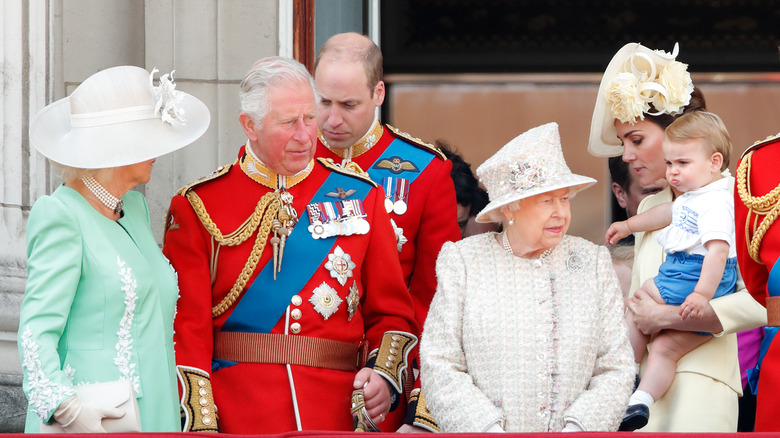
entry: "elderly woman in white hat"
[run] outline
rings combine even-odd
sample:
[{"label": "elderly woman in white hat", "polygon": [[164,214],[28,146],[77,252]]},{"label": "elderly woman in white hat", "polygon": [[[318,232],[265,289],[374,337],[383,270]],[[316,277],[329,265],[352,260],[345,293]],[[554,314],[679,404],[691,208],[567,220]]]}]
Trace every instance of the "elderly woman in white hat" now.
[{"label": "elderly woman in white hat", "polygon": [[25,432],[53,431],[76,432],[102,432],[108,430],[176,431],[181,429],[173,346],[173,320],[178,292],[176,276],[153,238],[147,204],[142,194],[129,189],[149,181],[154,158],[194,142],[209,126],[209,113],[204,104],[192,96],[177,90],[167,74],[162,77],[160,87],[153,87],[151,74],[140,67],[122,66],[101,71],[86,79],[71,95],[46,107],[33,119],[30,130],[30,142],[53,163],[62,168],[64,182],[49,196],[43,196],[34,204],[28,220],[28,279],[21,309],[18,342],[24,377],[23,388],[29,402]]},{"label": "elderly woman in white hat", "polygon": [[[628,306],[638,327],[646,334],[654,334],[667,329],[715,333],[714,338],[680,358],[671,388],[657,400],[633,397],[625,420],[628,428],[647,423],[642,432],[737,432],[738,396],[743,392],[737,357],[737,336],[733,333],[766,324],[766,311],[747,291],[740,276],[737,280],[737,293],[711,300],[703,319],[680,319],[678,306],[659,304],[645,292],[634,293],[646,280],[655,276],[665,258],[665,251],[657,241],[660,230],[635,234],[635,254]],[[662,145],[665,129],[682,114],[694,111],[707,111],[703,94],[693,84],[686,64],[677,61],[678,45],[670,53],[650,49],[637,43],[628,43],[616,53],[607,67],[600,85],[592,119],[588,150],[592,155],[605,157],[621,155],[640,184],[647,185],[665,177],[666,165]],[[679,193],[671,185],[660,192],[644,198],[636,213],[641,213],[659,204],[672,201]],[[733,179],[726,169],[723,175],[729,178]],[[648,412],[641,405],[650,405]]]},{"label": "elderly woman in white hat", "polygon": [[443,432],[503,432],[615,431],[618,427],[633,385],[634,364],[623,316],[622,294],[606,248],[566,234],[571,219],[570,198],[596,180],[572,173],[564,161],[557,124],[551,123],[527,131],[511,141],[476,170],[492,201],[477,215],[477,222],[502,222],[505,232],[477,235],[443,247],[437,261],[438,286],[425,324],[421,346],[422,384],[429,408]]}]

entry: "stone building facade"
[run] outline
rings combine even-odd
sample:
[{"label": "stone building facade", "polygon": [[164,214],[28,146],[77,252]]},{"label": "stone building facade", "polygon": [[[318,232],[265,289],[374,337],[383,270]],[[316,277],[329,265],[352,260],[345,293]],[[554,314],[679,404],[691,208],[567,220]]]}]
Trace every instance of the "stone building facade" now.
[{"label": "stone building facade", "polygon": [[29,143],[27,132],[31,118],[47,104],[68,95],[82,81],[95,72],[116,65],[135,65],[150,69],[156,67],[163,73],[176,69],[177,88],[195,95],[205,102],[211,111],[211,125],[206,134],[193,145],[157,160],[151,182],[138,189],[145,193],[149,204],[156,238],[161,238],[165,210],[172,195],[184,183],[209,173],[219,165],[231,162],[244,137],[238,122],[238,84],[253,62],[262,57],[274,55],[292,56],[292,0],[4,0],[0,5],[0,22],[2,65],[0,124],[0,401],[0,432],[14,432],[23,430],[26,400],[21,390],[21,371],[16,342],[19,311],[26,279],[26,220],[33,202],[40,196],[51,192],[61,181],[43,158]]}]

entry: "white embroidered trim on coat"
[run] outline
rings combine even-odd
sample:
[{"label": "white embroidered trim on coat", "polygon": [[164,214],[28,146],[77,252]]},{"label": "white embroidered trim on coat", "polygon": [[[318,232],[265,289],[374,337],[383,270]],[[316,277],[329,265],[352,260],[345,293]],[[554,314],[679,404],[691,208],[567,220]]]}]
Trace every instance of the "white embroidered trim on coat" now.
[{"label": "white embroidered trim on coat", "polygon": [[118,340],[116,345],[117,355],[114,360],[114,364],[118,367],[123,379],[130,381],[133,385],[136,394],[140,394],[140,382],[139,377],[135,374],[136,370],[136,364],[131,363],[133,344],[131,329],[134,315],[135,305],[138,298],[135,292],[137,284],[132,274],[132,268],[124,266],[127,265],[118,255],[117,262],[120,268],[119,271],[123,285],[122,290],[125,294],[125,310],[120,323],[119,331],[117,332]]},{"label": "white embroidered trim on coat", "polygon": [[72,383],[73,383],[76,371],[70,364],[66,364],[64,368],[63,367],[63,371],[70,381]]},{"label": "white embroidered trim on coat", "polygon": [[29,405],[38,416],[44,421],[48,420],[61,402],[76,393],[72,388],[55,383],[45,377],[38,354],[39,346],[36,342],[32,341],[32,332],[28,326],[25,330],[22,337],[22,342],[23,356],[22,365],[27,373],[28,386],[29,388],[27,394]]}]

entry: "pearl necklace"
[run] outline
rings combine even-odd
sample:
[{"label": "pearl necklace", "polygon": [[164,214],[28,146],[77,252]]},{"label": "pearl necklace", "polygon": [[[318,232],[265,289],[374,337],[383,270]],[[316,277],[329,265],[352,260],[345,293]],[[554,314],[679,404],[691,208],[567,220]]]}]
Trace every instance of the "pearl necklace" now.
[{"label": "pearl necklace", "polygon": [[[515,255],[513,251],[506,231],[502,232],[502,245],[505,251],[511,255]],[[542,261],[549,256],[552,252],[554,248],[549,248],[542,253],[538,259],[533,260],[535,266],[539,267],[542,265]]]},{"label": "pearl necklace", "polygon": [[122,212],[123,208],[123,201],[110,193],[92,177],[90,176],[81,179],[84,184],[98,199],[103,204],[117,214]]}]

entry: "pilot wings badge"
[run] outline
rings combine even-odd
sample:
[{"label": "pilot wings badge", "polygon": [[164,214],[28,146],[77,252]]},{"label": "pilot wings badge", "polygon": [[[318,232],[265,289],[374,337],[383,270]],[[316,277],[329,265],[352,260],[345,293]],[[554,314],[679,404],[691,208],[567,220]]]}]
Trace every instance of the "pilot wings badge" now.
[{"label": "pilot wings badge", "polygon": [[393,157],[380,159],[372,168],[387,170],[394,174],[399,174],[403,172],[419,172],[419,168],[412,162],[401,158],[397,156],[391,156]]}]

